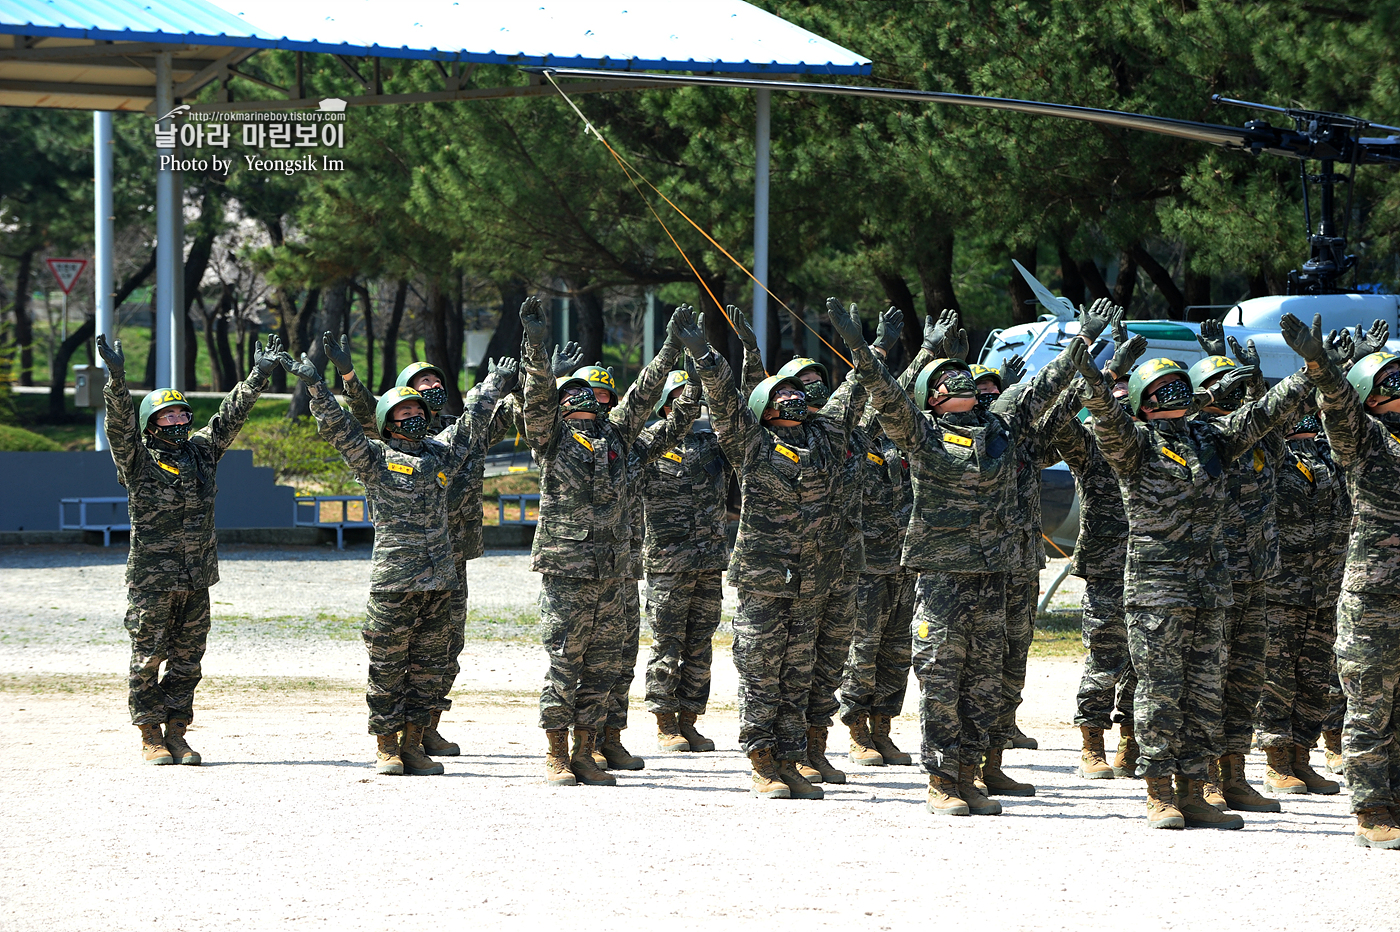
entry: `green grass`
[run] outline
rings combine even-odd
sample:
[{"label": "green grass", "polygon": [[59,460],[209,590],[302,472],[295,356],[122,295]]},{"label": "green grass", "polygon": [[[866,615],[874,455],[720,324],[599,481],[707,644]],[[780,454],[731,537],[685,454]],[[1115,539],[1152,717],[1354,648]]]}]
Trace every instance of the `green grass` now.
[{"label": "green grass", "polygon": [[1081,631],[1081,616],[1077,613],[1044,613],[1037,616],[1029,657],[1082,657],[1085,652],[1083,647]]},{"label": "green grass", "polygon": [[0,425],[0,451],[15,451],[20,452],[43,451],[60,451],[65,448],[50,438],[19,427]]}]

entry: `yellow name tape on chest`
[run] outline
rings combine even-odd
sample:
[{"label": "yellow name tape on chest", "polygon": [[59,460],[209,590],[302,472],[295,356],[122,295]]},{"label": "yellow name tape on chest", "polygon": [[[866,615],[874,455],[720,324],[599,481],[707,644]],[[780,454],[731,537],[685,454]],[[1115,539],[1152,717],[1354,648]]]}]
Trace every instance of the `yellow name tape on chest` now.
[{"label": "yellow name tape on chest", "polygon": [[387,468],[389,471],[406,475],[412,475],[414,472],[414,468],[409,466],[395,463],[388,463]]},{"label": "yellow name tape on chest", "polygon": [[883,466],[885,463],[885,459],[877,454],[868,452],[866,455],[868,461],[878,466]]},{"label": "yellow name tape on chest", "polygon": [[1314,481],[1314,472],[1302,462],[1298,461],[1296,465],[1298,469],[1310,482]]},{"label": "yellow name tape on chest", "polygon": [[1161,452],[1170,459],[1183,466],[1188,466],[1187,461],[1182,457],[1170,449],[1165,446],[1161,448]]},{"label": "yellow name tape on chest", "polygon": [[164,470],[174,475],[178,476],[180,472],[179,468],[159,461],[157,461],[157,465]]},{"label": "yellow name tape on chest", "polygon": [[800,456],[788,448],[781,444],[777,444],[775,447],[775,451],[796,463],[800,463]]},{"label": "yellow name tape on chest", "polygon": [[969,438],[949,432],[945,432],[942,436],[942,441],[969,448],[973,446],[973,441]]},{"label": "yellow name tape on chest", "polygon": [[437,480],[440,487],[446,488],[448,484],[448,478],[445,472],[441,471],[437,473]]},{"label": "yellow name tape on chest", "polygon": [[663,458],[670,460],[677,463],[683,463],[683,456],[673,451],[669,451],[663,454]]},{"label": "yellow name tape on chest", "polygon": [[591,452],[594,450],[593,444],[591,442],[587,437],[575,431],[572,436],[580,444]]},{"label": "yellow name tape on chest", "polygon": [[1253,452],[1253,461],[1254,471],[1258,472],[1262,472],[1265,467],[1267,460],[1263,452],[1256,448]]}]

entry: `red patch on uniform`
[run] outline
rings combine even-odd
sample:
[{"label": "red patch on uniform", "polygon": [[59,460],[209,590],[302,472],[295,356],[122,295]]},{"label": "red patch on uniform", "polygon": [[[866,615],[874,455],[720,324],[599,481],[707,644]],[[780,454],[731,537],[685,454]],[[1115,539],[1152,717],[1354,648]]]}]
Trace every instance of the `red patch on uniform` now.
[{"label": "red patch on uniform", "polygon": [[614,450],[609,450],[608,458],[610,464],[617,459],[619,454]]}]

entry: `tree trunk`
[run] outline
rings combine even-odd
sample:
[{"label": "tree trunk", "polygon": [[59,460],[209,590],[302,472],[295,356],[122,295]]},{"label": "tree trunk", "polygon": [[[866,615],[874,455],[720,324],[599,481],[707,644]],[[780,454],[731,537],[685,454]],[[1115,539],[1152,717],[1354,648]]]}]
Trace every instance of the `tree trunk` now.
[{"label": "tree trunk", "polygon": [[519,358],[523,332],[519,316],[519,308],[529,295],[526,281],[517,277],[512,277],[499,285],[501,300],[501,310],[496,327],[490,339],[485,357],[475,370],[474,379],[478,383],[486,377],[490,359]]},{"label": "tree trunk", "polygon": [[[327,358],[315,325],[320,320],[319,305],[321,289],[315,288],[309,290],[305,301],[296,313],[296,327],[292,334],[302,348],[292,353],[294,359],[299,359],[302,353],[306,354],[319,372],[326,376]],[[309,392],[304,383],[298,378],[292,390],[292,397],[286,418],[293,419],[310,416]],[[333,389],[336,378],[327,376],[326,384]]]},{"label": "tree trunk", "polygon": [[1173,280],[1169,271],[1158,262],[1139,242],[1131,248],[1133,257],[1166,300],[1171,310],[1171,316],[1185,318],[1186,299]]},{"label": "tree trunk", "polygon": [[[1034,293],[1019,271],[1013,265],[1011,269],[1009,290],[1012,303],[1012,324],[1021,324],[1033,322],[1041,312]],[[1036,260],[1036,244],[1031,244],[1009,249],[1010,258],[1017,260],[1033,275],[1037,275]]]},{"label": "tree trunk", "polygon": [[1190,311],[1189,307],[1209,305],[1212,299],[1211,290],[1212,284],[1210,275],[1198,273],[1192,270],[1189,250],[1184,257],[1184,300],[1188,310],[1184,319],[1202,321],[1212,312],[1208,310]]},{"label": "tree trunk", "polygon": [[372,391],[375,383],[375,347],[372,300],[367,287],[363,283],[357,282],[352,285],[354,292],[360,297],[362,303],[365,326],[366,356],[367,370],[363,384]]},{"label": "tree trunk", "polygon": [[438,278],[429,280],[427,297],[428,317],[425,335],[425,359],[445,372],[448,397],[443,410],[449,414],[459,414],[462,410],[462,401],[460,385],[460,358],[454,360],[452,356],[452,341],[450,335],[455,328],[460,333],[459,322],[454,321],[456,306]]},{"label": "tree trunk", "polygon": [[1112,298],[1112,295],[1096,263],[1090,258],[1086,258],[1079,263],[1079,270],[1083,281],[1091,297],[1096,300],[1103,298]]},{"label": "tree trunk", "polygon": [[1133,297],[1136,284],[1138,263],[1130,248],[1122,250],[1119,261],[1119,272],[1115,281],[1112,297],[1114,304],[1128,312]]},{"label": "tree trunk", "polygon": [[[914,258],[915,267],[923,290],[926,313],[936,314],[945,309],[960,311],[960,305],[956,296],[952,280],[952,267],[954,236],[951,225],[941,222],[936,222],[927,227],[927,237],[922,239]],[[1033,264],[1034,246],[1031,250]]]},{"label": "tree trunk", "polygon": [[210,349],[211,362],[217,360],[221,371],[221,379],[218,391],[230,392],[242,376],[230,346],[229,337],[229,323],[233,312],[232,301],[227,285],[221,292],[221,300],[215,319],[215,331],[214,344]]},{"label": "tree trunk", "polygon": [[212,314],[200,296],[195,300],[200,310],[201,326],[206,351],[210,360],[211,370],[211,391],[229,391],[224,387],[226,380],[226,370],[217,350],[215,334],[217,318],[221,315],[222,307],[218,306]]},{"label": "tree trunk", "polygon": [[1061,269],[1061,293],[1078,307],[1085,303],[1086,283],[1068,248],[1069,237],[1066,235],[1057,242],[1057,248]]},{"label": "tree trunk", "polygon": [[922,341],[922,325],[914,306],[914,297],[901,272],[891,268],[875,268],[874,273],[884,292],[888,302],[902,311],[905,317],[900,339],[900,347],[885,361],[891,372],[898,372],[903,360],[913,358],[919,351]]},{"label": "tree trunk", "polygon": [[33,350],[32,346],[33,332],[28,305],[30,286],[30,277],[33,257],[36,250],[30,249],[22,253],[19,258],[16,276],[16,290],[13,308],[16,326],[16,341],[20,349],[20,363],[18,375],[18,383],[23,386],[33,386]]},{"label": "tree trunk", "polygon": [[399,332],[405,309],[409,283],[405,277],[398,280],[389,323],[385,331],[382,352],[382,373],[378,393],[384,393],[394,386],[399,369],[397,357],[397,345],[399,341]]},{"label": "tree trunk", "polygon": [[573,302],[577,307],[578,332],[570,335],[579,344],[584,364],[590,364],[602,361],[604,338],[604,314],[602,294],[594,291],[573,295]]}]

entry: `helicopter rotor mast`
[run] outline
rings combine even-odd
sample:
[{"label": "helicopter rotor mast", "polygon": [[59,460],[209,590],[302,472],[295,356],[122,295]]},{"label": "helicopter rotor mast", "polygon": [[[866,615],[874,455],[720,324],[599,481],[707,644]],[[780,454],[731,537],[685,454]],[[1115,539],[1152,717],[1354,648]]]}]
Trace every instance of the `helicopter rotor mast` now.
[{"label": "helicopter rotor mast", "polygon": [[[1293,129],[1272,126],[1263,120],[1250,120],[1242,128],[1128,112],[1035,101],[919,90],[702,75],[690,76],[589,69],[544,67],[525,70],[576,78],[644,81],[651,85],[700,86],[758,89],[954,105],[1057,117],[1187,139],[1229,149],[1320,162],[1320,173],[1311,176],[1303,169],[1305,202],[1308,181],[1319,185],[1319,224],[1315,231],[1308,227],[1311,257],[1288,277],[1290,293],[1321,294],[1340,292],[1340,278],[1355,265],[1355,257],[1346,255],[1346,229],[1338,231],[1335,220],[1335,184],[1344,181],[1351,187],[1358,164],[1400,164],[1400,128],[1373,123],[1344,114],[1272,106],[1213,95],[1212,102],[1280,114],[1294,121]],[[1391,133],[1383,137],[1361,137],[1368,127]],[[1350,176],[1334,172],[1338,162],[1350,165]]]}]

